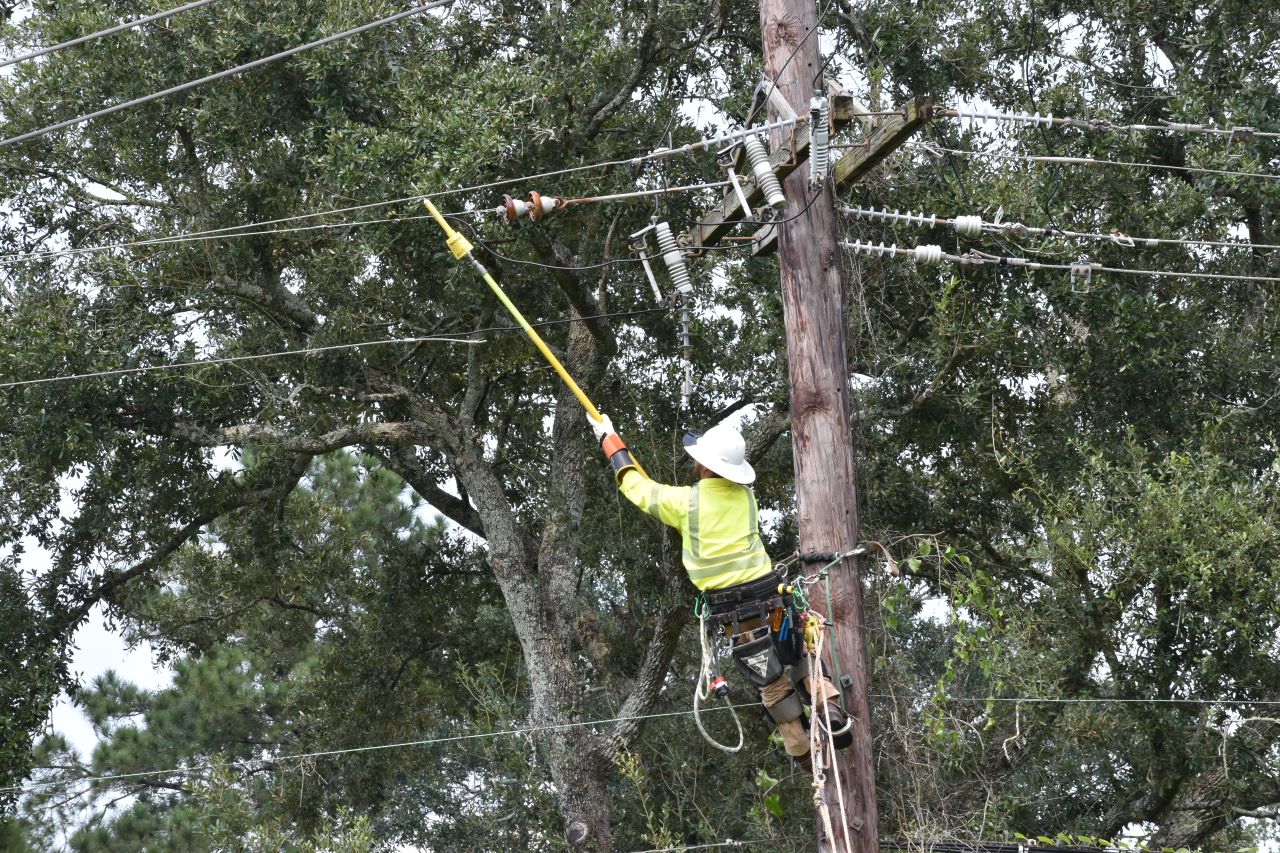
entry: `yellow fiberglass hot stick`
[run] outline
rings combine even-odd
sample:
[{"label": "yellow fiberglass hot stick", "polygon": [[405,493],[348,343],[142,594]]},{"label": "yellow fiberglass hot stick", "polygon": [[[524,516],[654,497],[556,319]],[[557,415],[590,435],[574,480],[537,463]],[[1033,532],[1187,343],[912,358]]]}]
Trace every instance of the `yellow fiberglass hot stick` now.
[{"label": "yellow fiberglass hot stick", "polygon": [[601,414],[552,352],[540,336],[530,325],[485,268],[470,254],[473,248],[469,240],[450,226],[428,198],[424,204],[446,234],[446,243],[456,259],[461,260],[465,255],[470,260],[494,294],[556,371],[589,415],[597,422],[603,418]]}]

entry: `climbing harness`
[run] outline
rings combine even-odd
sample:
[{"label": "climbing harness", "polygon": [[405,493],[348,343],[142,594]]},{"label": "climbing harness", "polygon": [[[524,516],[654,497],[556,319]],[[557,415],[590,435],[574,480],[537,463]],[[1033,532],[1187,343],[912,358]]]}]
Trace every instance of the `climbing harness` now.
[{"label": "climbing harness", "polygon": [[[466,237],[451,227],[429,199],[425,199],[424,203],[430,213],[445,233],[447,246],[457,260],[467,257],[490,289],[560,377],[591,418],[598,423],[602,420],[602,415],[582,390],[536,331],[532,327],[481,263],[472,256],[473,245]],[[630,458],[630,462],[642,475],[647,476],[638,462]]]}]

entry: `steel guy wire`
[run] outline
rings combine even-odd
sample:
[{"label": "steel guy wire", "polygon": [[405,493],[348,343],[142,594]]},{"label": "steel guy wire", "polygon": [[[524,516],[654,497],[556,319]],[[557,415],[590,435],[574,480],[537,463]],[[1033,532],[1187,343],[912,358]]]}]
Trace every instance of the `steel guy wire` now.
[{"label": "steel guy wire", "polygon": [[[0,389],[104,377],[120,376],[267,359],[273,358],[361,348],[371,346],[433,342],[442,342],[474,345],[486,342],[474,336],[495,332],[522,332],[521,326],[513,325],[491,327],[419,337],[382,339],[344,344],[337,344],[259,354],[250,354],[128,368],[121,368],[0,383]],[[640,316],[667,312],[666,306],[642,309],[611,312],[564,319],[531,323],[531,327],[540,328],[607,318]]]},{"label": "steel guy wire", "polygon": [[94,40],[164,19],[182,12],[192,10],[209,4],[215,0],[197,0],[184,5],[124,23],[54,45],[38,49],[22,55],[0,60],[0,68],[6,67],[50,54]]},{"label": "steel guy wire", "polygon": [[59,122],[16,136],[0,140],[0,148],[22,142],[56,131],[147,103],[268,64],[326,44],[356,35],[440,7],[451,5],[455,0],[435,0],[428,3],[301,45],[246,63],[153,93],[100,109],[94,112]]},{"label": "steel guy wire", "polygon": [[[221,236],[234,236],[241,230],[323,217],[457,195],[591,170],[638,164],[650,160],[705,150],[752,133],[765,133],[772,129],[794,125],[794,120],[789,119],[730,132],[674,148],[659,149],[627,159],[604,161],[481,183],[468,186],[325,210],[215,228],[164,237],[72,249],[0,255],[0,264],[30,259],[65,256],[91,252],[215,238]],[[685,189],[672,187],[671,191]]]},{"label": "steel guy wire", "polygon": [[1121,124],[1102,119],[1085,119],[1066,117],[1056,117],[1051,113],[1043,116],[1037,113],[952,108],[948,109],[936,109],[934,115],[938,116],[995,122],[1076,128],[1106,132],[1177,132],[1231,137],[1235,141],[1253,137],[1280,138],[1280,132],[1259,131],[1252,127],[1242,126],[1232,126],[1228,128],[1213,127],[1203,123],[1165,122],[1161,124]]},{"label": "steel guy wire", "polygon": [[[1189,166],[1176,166],[1164,164],[1144,162],[1106,160],[1073,156],[1023,155],[998,152],[957,149],[944,147],[935,143],[921,143],[907,142],[906,146],[936,155],[943,153],[964,157],[974,157],[1054,164],[1112,166],[1201,174],[1256,178],[1270,180],[1280,180],[1279,174]],[[839,147],[857,147],[845,145]]]},{"label": "steel guy wire", "polygon": [[1154,247],[1165,244],[1202,246],[1219,248],[1271,250],[1280,249],[1280,244],[1266,244],[1236,241],[1183,238],[1161,238],[1132,236],[1118,231],[1112,233],[1084,232],[1048,227],[1029,226],[1018,222],[985,222],[978,216],[958,216],[951,218],[930,214],[893,211],[845,205],[838,208],[839,212],[848,217],[876,219],[891,222],[903,222],[923,226],[933,227],[939,224],[953,227],[963,236],[975,236],[979,233],[1000,234],[1013,237],[1028,235],[1104,241],[1128,248],[1137,246]]},{"label": "steel guy wire", "polygon": [[[37,782],[0,788],[0,793],[22,793],[82,783],[112,782],[164,775],[192,774],[199,771],[251,764],[275,764],[295,760],[414,747],[428,746],[505,736],[515,736],[614,723],[687,716],[692,714],[692,709],[686,709],[631,716],[622,716],[564,723],[520,727],[416,740],[283,755],[259,759],[246,759],[162,769]],[[1099,697],[1093,698],[1014,697],[947,697],[948,701],[1047,703],[1086,703],[1236,705],[1280,706],[1280,700],[1252,700],[1193,698],[1180,699]],[[713,706],[705,711],[739,710],[760,707],[758,703]],[[869,694],[872,699],[899,699],[904,697],[887,694]],[[918,698],[929,699],[931,694],[922,694]]]},{"label": "steel guy wire", "polygon": [[842,241],[841,245],[858,253],[912,257],[918,264],[930,264],[942,261],[960,265],[985,265],[1034,270],[1059,270],[1069,272],[1074,276],[1088,276],[1095,272],[1102,272],[1153,277],[1178,277],[1219,280],[1280,283],[1280,277],[1183,271],[1157,270],[1123,267],[1109,267],[1098,263],[1083,261],[1072,264],[1065,264],[1031,261],[1024,258],[997,256],[984,253],[969,253],[965,255],[956,255],[944,252],[938,245],[921,245],[911,248],[857,241]]}]

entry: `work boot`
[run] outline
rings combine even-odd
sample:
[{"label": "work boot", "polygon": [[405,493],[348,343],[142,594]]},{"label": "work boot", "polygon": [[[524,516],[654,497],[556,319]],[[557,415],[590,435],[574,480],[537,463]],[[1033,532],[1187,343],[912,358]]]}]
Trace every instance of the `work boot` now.
[{"label": "work boot", "polygon": [[808,733],[799,718],[776,724],[777,730],[783,741],[784,747],[788,755],[794,757],[801,757],[807,754],[810,748]]},{"label": "work boot", "polygon": [[826,707],[829,712],[831,731],[827,732],[827,713],[820,711],[814,712],[823,731],[830,735],[833,744],[836,749],[844,749],[849,747],[853,741],[852,721],[836,702],[827,702]]}]

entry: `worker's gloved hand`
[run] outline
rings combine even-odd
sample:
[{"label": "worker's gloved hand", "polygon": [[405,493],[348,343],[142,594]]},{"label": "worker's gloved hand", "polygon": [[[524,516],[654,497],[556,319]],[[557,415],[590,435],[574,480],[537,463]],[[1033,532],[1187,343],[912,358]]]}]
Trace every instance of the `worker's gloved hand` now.
[{"label": "worker's gloved hand", "polygon": [[622,439],[617,435],[610,418],[606,415],[601,415],[601,419],[597,421],[588,414],[588,419],[594,434],[601,443],[602,449],[614,472],[616,482],[621,484],[627,471],[639,469]]},{"label": "worker's gloved hand", "polygon": [[595,420],[589,413],[587,417],[597,441],[602,441],[606,436],[616,432],[609,417],[602,414],[599,421]]}]

